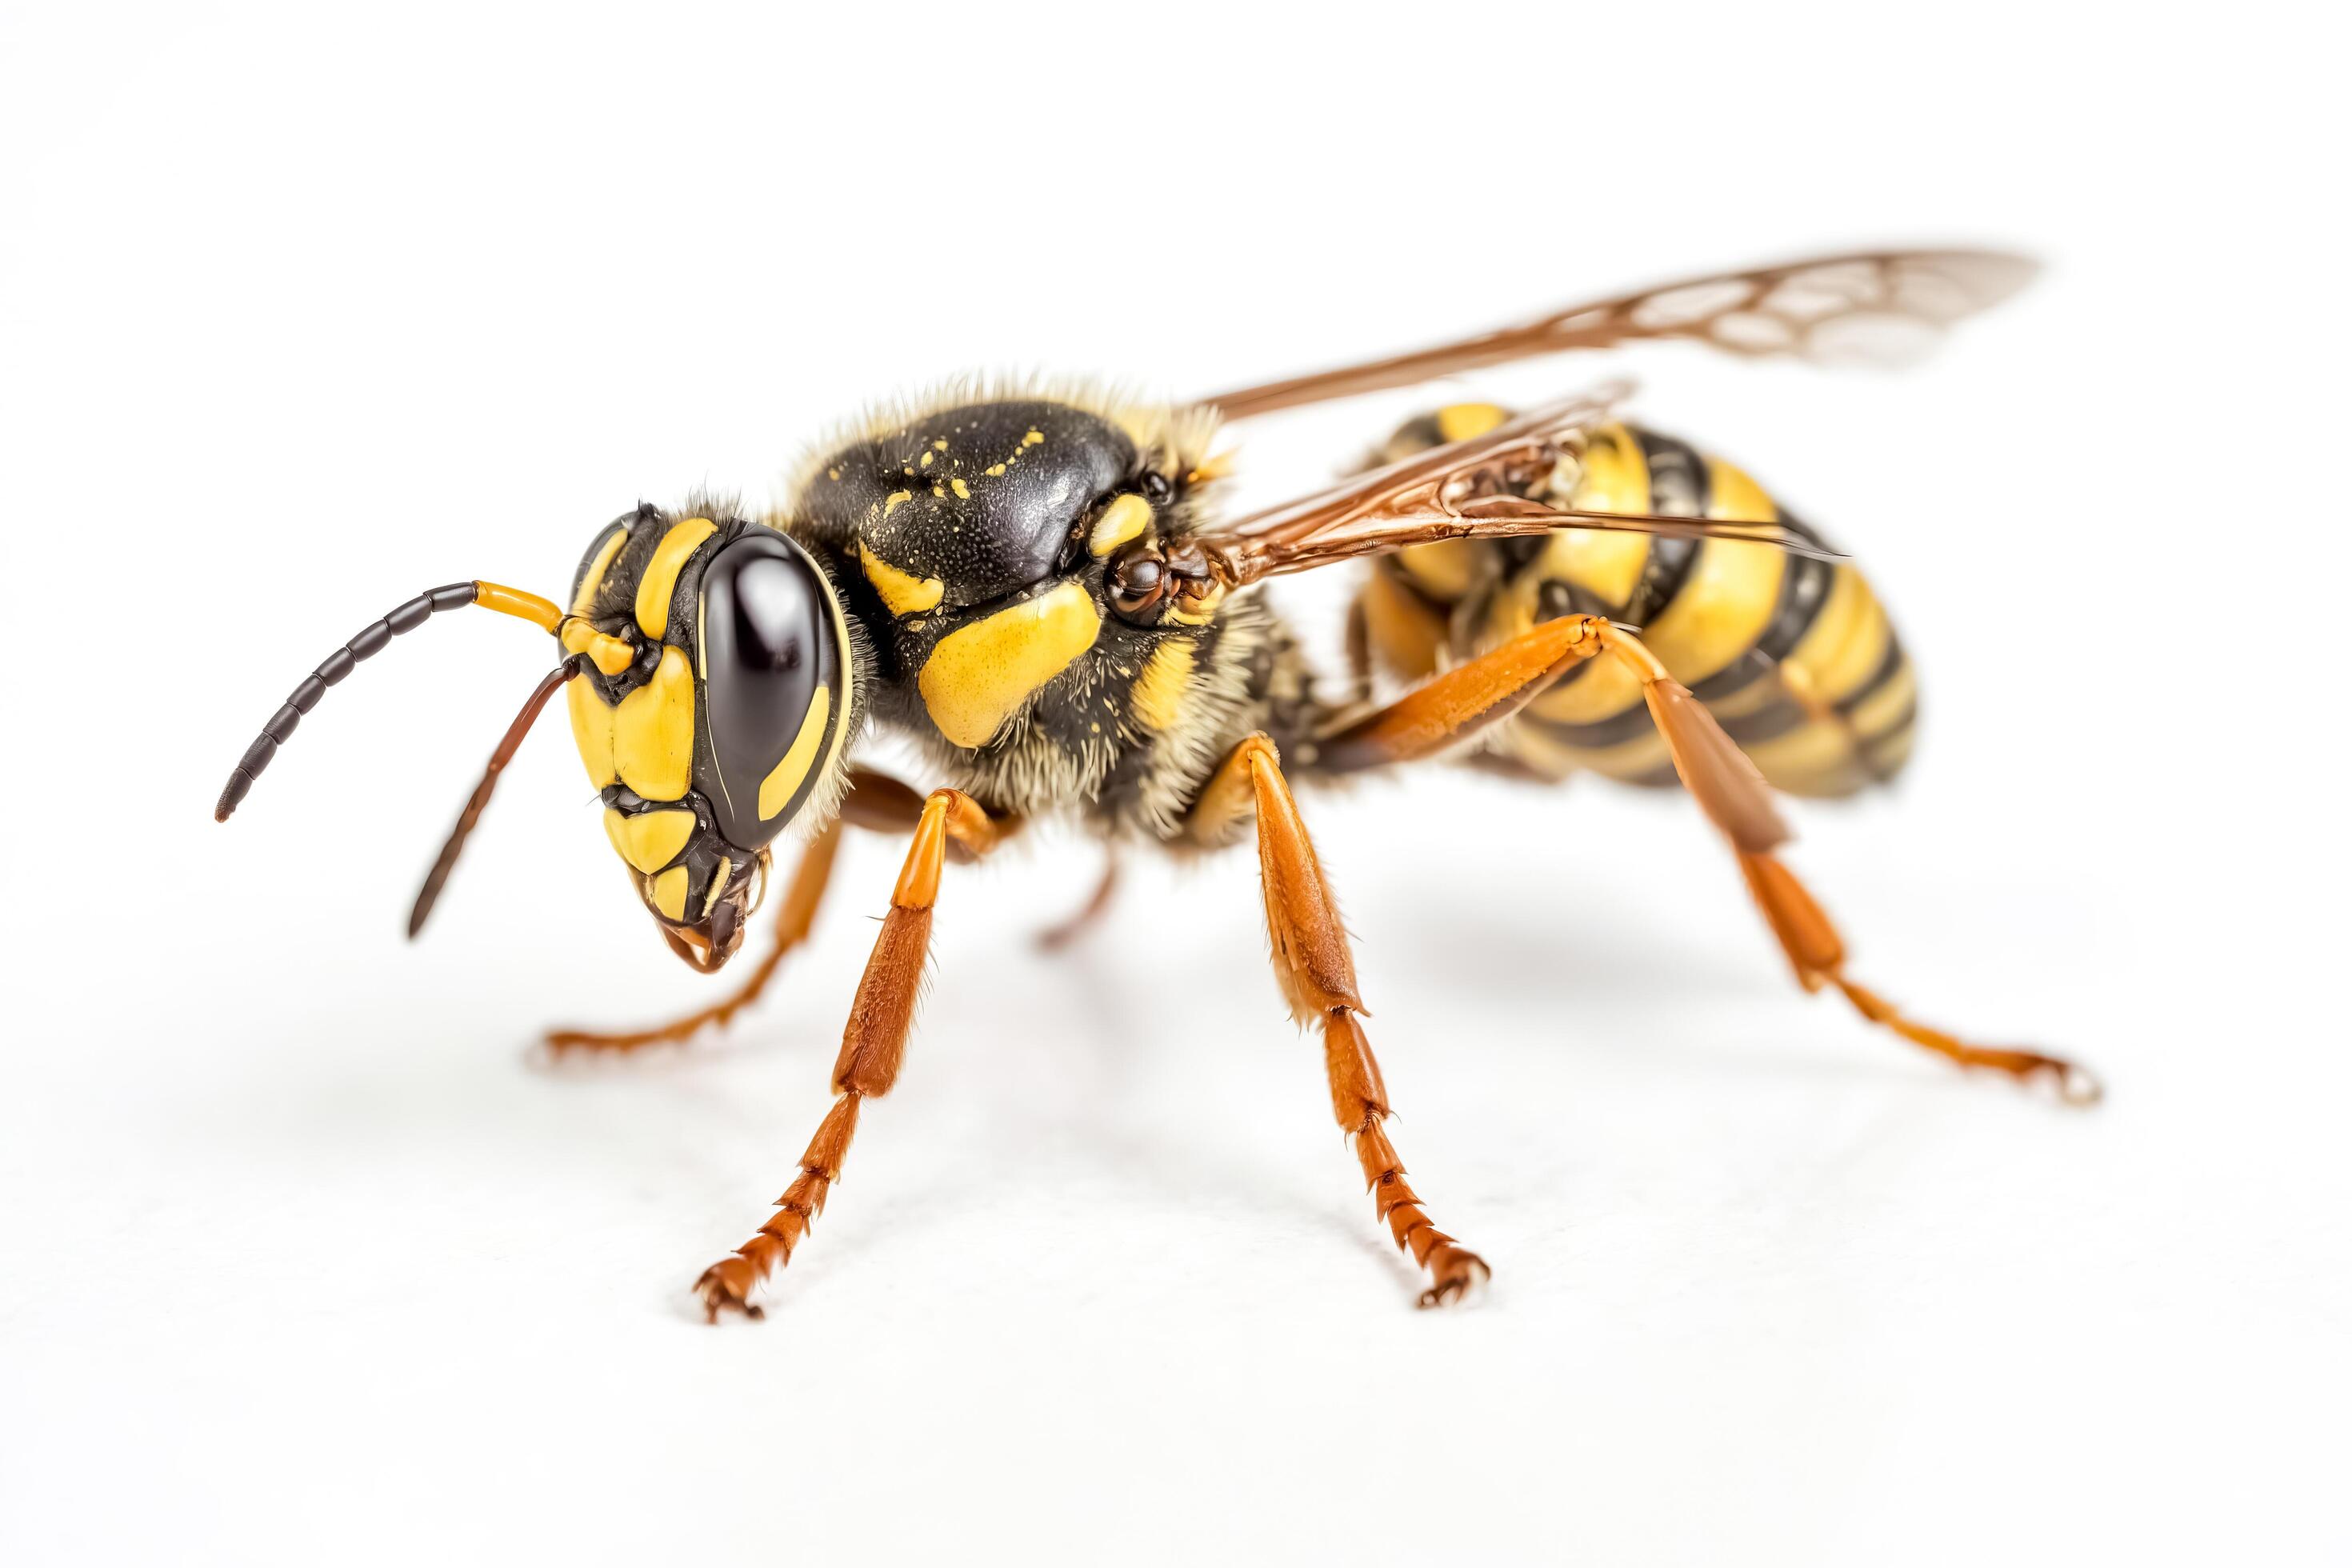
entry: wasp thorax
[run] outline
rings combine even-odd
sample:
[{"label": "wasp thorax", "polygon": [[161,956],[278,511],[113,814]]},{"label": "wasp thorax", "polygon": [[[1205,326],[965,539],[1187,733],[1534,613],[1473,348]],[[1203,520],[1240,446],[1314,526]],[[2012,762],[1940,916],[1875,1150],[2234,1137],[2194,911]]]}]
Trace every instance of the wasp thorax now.
[{"label": "wasp thorax", "polygon": [[1073,547],[1081,524],[1105,496],[1129,483],[1142,467],[1134,440],[1116,424],[1085,409],[1044,400],[1022,399],[967,405],[932,412],[845,447],[819,465],[800,502],[811,515],[855,538],[863,571],[894,616],[992,602],[1048,578]]}]

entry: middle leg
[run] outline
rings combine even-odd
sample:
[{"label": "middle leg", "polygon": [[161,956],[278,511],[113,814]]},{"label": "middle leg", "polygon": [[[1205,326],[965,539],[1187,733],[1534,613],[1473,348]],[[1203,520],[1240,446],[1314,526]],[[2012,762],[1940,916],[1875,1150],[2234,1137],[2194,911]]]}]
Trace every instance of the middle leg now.
[{"label": "middle leg", "polygon": [[1320,1024],[1334,1116],[1351,1142],[1381,1219],[1431,1279],[1418,1303],[1430,1308],[1457,1300],[1491,1273],[1484,1260],[1434,1226],[1405,1176],[1405,1166],[1381,1125],[1391,1114],[1379,1067],[1360,1019],[1363,1010],[1346,934],[1308,834],[1280,768],[1276,748],[1264,734],[1252,734],[1230,753],[1204,790],[1189,824],[1195,838],[1213,844],[1244,816],[1255,815],[1264,902],[1277,978],[1299,1025]]}]

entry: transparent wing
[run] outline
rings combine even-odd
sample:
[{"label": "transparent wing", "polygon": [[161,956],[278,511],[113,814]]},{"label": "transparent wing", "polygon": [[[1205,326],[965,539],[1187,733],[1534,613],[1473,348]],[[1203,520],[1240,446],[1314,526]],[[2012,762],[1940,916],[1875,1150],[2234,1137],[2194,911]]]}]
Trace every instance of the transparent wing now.
[{"label": "transparent wing", "polygon": [[1218,577],[1230,586],[1444,539],[1514,537],[1570,529],[1748,540],[1822,558],[1842,559],[1841,554],[1778,523],[1750,523],[1646,513],[1587,511],[1552,507],[1515,493],[1580,451],[1586,432],[1607,420],[1631,390],[1630,384],[1618,383],[1528,411],[1477,438],[1432,449],[1196,536]]},{"label": "transparent wing", "polygon": [[1218,395],[1206,400],[1231,419],[1392,387],[1542,354],[1646,340],[1685,339],[1747,357],[1789,355],[1826,363],[1898,364],[1916,357],[1952,322],[2007,299],[2032,279],[2037,264],[2017,255],[1975,250],[1862,252],[1691,279],[1576,306],[1532,321],[1428,349]]}]

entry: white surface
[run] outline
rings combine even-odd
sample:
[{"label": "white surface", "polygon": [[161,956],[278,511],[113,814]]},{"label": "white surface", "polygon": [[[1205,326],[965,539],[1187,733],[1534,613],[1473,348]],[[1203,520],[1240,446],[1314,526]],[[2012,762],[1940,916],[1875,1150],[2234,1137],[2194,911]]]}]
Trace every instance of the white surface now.
[{"label": "white surface", "polygon": [[[2342,1003],[2343,305],[2336,41],[2263,4],[2195,25],[1979,5],[1941,16],[1549,5],[1282,21],[1270,9],[770,22],[16,7],[0,26],[4,490],[12,514],[5,1076],[0,1100],[0,1558],[12,1563],[358,1561],[2345,1562],[2347,1044]],[[1860,241],[1951,237],[2026,245],[2055,263],[2043,286],[1900,381],[1723,364],[1685,350],[1524,367],[1475,385],[1513,398],[1633,370],[1645,416],[1737,456],[1867,561],[1927,673],[1927,742],[1900,796],[1854,811],[1800,808],[1799,863],[1857,940],[1859,973],[1932,1018],[2081,1052],[2114,1086],[2092,1118],[1949,1073],[1794,990],[1695,815],[1594,784],[1549,796],[1436,774],[1307,804],[1353,925],[1402,1148],[1436,1215],[1498,1267],[1475,1310],[1418,1315],[1265,970],[1247,853],[1183,879],[1153,866],[1076,956],[1033,957],[1027,933],[1084,896],[1094,866],[1046,842],[947,888],[931,993],[898,1092],[866,1116],[845,1185],[756,1327],[701,1328],[684,1287],[763,1217],[825,1104],[825,1070],[896,851],[852,842],[818,939],[734,1037],[622,1065],[534,1069],[537,1026],[655,1018],[702,996],[620,887],[559,721],[525,750],[423,944],[398,940],[412,880],[544,656],[516,626],[464,616],[401,643],[310,719],[230,829],[207,819],[219,778],[286,689],[349,631],[423,585],[478,574],[555,592],[597,523],[707,480],[763,494],[802,441],[866,397],[976,364],[1103,370],[1180,394],[1422,341],[1619,285]],[[1384,396],[1253,432],[1253,499],[1312,482],[1427,397]],[[1288,596],[1328,637],[1337,584]]]}]

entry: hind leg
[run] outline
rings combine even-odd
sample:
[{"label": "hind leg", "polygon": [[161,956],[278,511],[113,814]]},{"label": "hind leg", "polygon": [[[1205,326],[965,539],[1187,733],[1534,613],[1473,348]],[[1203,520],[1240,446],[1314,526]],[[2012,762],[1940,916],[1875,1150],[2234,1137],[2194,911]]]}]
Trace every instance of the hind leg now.
[{"label": "hind leg", "polygon": [[1431,755],[1516,712],[1580,659],[1607,654],[1623,661],[1640,679],[1651,716],[1665,740],[1678,777],[1712,822],[1729,839],[1750,891],[1801,984],[1810,993],[1834,986],[1864,1019],[1965,1068],[1990,1068],[2022,1080],[2049,1079],[2065,1102],[2086,1107],[2101,1098],[2100,1083],[2086,1069],[2063,1058],[2023,1048],[1978,1047],[1914,1021],[1847,974],[1843,940],[1802,884],[1773,852],[1790,837],[1776,813],[1769,786],[1711,716],[1637,638],[1596,616],[1570,616],[1548,622],[1475,659],[1436,677],[1406,697],[1319,740],[1316,764],[1320,771],[1343,772]]}]

